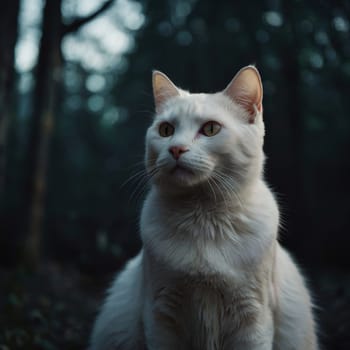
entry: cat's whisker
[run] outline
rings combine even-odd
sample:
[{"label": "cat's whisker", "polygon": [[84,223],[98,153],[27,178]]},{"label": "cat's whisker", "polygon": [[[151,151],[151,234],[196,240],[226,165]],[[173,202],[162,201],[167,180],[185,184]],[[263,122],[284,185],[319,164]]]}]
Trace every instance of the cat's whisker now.
[{"label": "cat's whisker", "polygon": [[245,208],[244,207],[243,203],[239,195],[234,187],[230,185],[231,184],[226,181],[224,181],[224,187],[225,185],[227,189],[234,195],[237,200],[239,205],[240,205],[241,208]]},{"label": "cat's whisker", "polygon": [[158,168],[156,167],[147,172],[145,172],[145,173],[140,179],[130,196],[129,202],[130,201],[132,201],[137,194],[141,191],[142,192],[150,179],[158,172]]},{"label": "cat's whisker", "polygon": [[227,174],[222,173],[217,170],[215,170],[214,173],[214,177],[216,177],[220,182],[225,189],[230,193],[235,196],[241,208],[243,208],[244,207],[240,197],[232,184],[229,180],[231,179],[226,175]]},{"label": "cat's whisker", "polygon": [[149,170],[145,170],[144,174],[141,177],[138,184],[137,184],[130,197],[129,201],[134,200],[132,199],[138,200],[146,190],[149,184],[152,179],[160,170],[166,163],[167,162],[160,162],[158,165]]},{"label": "cat's whisker", "polygon": [[133,164],[129,166],[128,165],[128,169],[132,169],[134,168],[141,167],[141,165],[144,169],[145,164],[144,160],[142,161],[135,162],[134,164]]},{"label": "cat's whisker", "polygon": [[157,169],[153,169],[152,173],[149,173],[143,184],[141,186],[138,192],[139,192],[136,198],[137,201],[146,191],[151,181],[156,175],[159,171],[161,169],[157,168]]},{"label": "cat's whisker", "polygon": [[133,181],[137,181],[139,177],[140,178],[141,178],[148,173],[147,172],[145,169],[141,169],[143,170],[138,171],[134,174],[132,175],[121,184],[120,188],[122,188],[129,183]]},{"label": "cat's whisker", "polygon": [[[127,184],[133,181],[135,181],[139,180],[138,177],[140,177],[140,179],[143,175],[147,175],[149,172],[149,170],[145,169],[144,166],[144,160],[139,162],[138,162],[131,166],[132,167],[136,167],[142,165],[142,169],[141,169],[137,171],[124,181],[120,187],[121,188],[122,188]],[[157,158],[153,159],[151,157],[150,161],[155,161],[156,159]]]},{"label": "cat's whisker", "polygon": [[214,184],[219,192],[222,199],[225,203],[225,206],[227,206],[226,199],[220,187],[215,178],[214,176],[212,179],[212,180]]},{"label": "cat's whisker", "polygon": [[136,189],[135,187],[135,189],[130,196],[129,201],[129,203],[134,201],[137,202],[142,195],[147,189],[147,181],[148,181],[147,179],[143,181],[145,182],[140,183]]},{"label": "cat's whisker", "polygon": [[140,181],[137,184],[131,194],[129,198],[129,203],[133,201],[133,198],[134,200],[138,192],[142,187],[145,182],[146,180],[147,182],[147,176],[143,176],[145,177],[142,177]]},{"label": "cat's whisker", "polygon": [[[142,159],[141,160],[136,162],[128,167],[129,169],[139,166],[143,166],[144,168],[145,164],[145,160],[144,158]],[[148,158],[148,162],[151,163],[156,161],[158,159],[156,158]]]},{"label": "cat's whisker", "polygon": [[222,194],[224,202],[225,202],[225,205],[227,208],[228,204],[227,202],[228,198],[226,194],[225,196],[225,188],[227,192],[230,193],[230,189],[226,189],[225,185],[224,183],[224,188],[223,190],[220,186],[221,183],[219,179],[217,182],[219,182],[217,186],[218,186],[221,194]]},{"label": "cat's whisker", "polygon": [[[207,180],[208,185],[210,188],[210,190],[213,194],[214,200],[217,201],[216,193],[219,192],[225,203],[227,205],[228,196],[225,192],[235,197],[241,208],[243,208],[243,204],[241,199],[238,193],[234,187],[232,183],[232,179],[224,173],[216,169],[215,169],[211,178]],[[191,168],[196,170],[200,172],[208,172],[212,170],[211,164],[207,163],[203,160],[201,162],[195,161],[187,165],[191,166]],[[231,172],[237,169],[232,168],[223,166],[222,168],[227,170]],[[215,187],[216,191],[214,190],[213,186]]]},{"label": "cat's whisker", "polygon": [[215,185],[215,183],[213,179],[209,178],[207,182],[213,195],[215,203],[216,201],[217,203],[217,200],[215,192],[212,186],[211,181],[213,181]]},{"label": "cat's whisker", "polygon": [[136,192],[134,196],[135,201],[138,202],[140,198],[144,195],[148,188],[148,185],[150,181],[150,180],[149,176],[139,187],[139,188]]}]

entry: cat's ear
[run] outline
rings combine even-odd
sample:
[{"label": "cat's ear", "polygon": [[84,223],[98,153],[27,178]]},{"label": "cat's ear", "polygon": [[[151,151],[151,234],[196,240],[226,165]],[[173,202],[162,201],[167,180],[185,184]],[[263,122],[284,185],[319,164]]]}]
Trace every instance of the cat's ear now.
[{"label": "cat's ear", "polygon": [[155,108],[157,113],[161,112],[163,106],[164,106],[165,102],[174,97],[180,95],[179,89],[175,85],[164,73],[155,70],[153,73],[152,78],[153,92],[155,104]]},{"label": "cat's ear", "polygon": [[258,114],[262,112],[262,106],[263,90],[261,78],[259,73],[257,69],[253,66],[246,66],[239,71],[226,88],[223,93],[229,97],[238,104],[242,106],[249,114],[249,122],[254,123],[255,119]]}]

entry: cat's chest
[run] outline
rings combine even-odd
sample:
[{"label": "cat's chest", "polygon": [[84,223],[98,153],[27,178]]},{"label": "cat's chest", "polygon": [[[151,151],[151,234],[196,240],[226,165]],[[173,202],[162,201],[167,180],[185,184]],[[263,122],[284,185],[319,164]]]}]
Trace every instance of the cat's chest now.
[{"label": "cat's chest", "polygon": [[237,220],[234,213],[228,208],[219,208],[212,205],[202,205],[198,203],[194,203],[190,205],[178,208],[176,210],[168,209],[165,214],[165,218],[160,218],[159,225],[163,225],[163,229],[169,229],[175,232],[179,235],[185,235],[200,239],[203,238],[213,239],[228,236],[232,236],[236,232],[234,224]]},{"label": "cat's chest", "polygon": [[251,238],[247,235],[243,236],[238,233],[235,226],[238,221],[231,212],[223,212],[215,208],[191,207],[178,208],[173,211],[169,208],[158,207],[157,212],[154,208],[146,206],[142,214],[141,231],[142,237],[145,248],[153,257],[173,269],[181,270],[191,275],[199,273],[207,274],[216,273],[226,276],[231,276],[237,273],[241,264],[242,250]]},{"label": "cat's chest", "polygon": [[269,220],[265,219],[265,216],[258,213],[253,214],[248,210],[242,211],[220,206],[210,205],[204,205],[198,202],[184,202],[183,205],[163,200],[151,192],[147,198],[142,211],[141,220],[141,235],[145,250],[156,260],[172,269],[182,271],[189,275],[204,274],[204,275],[215,274],[240,280],[248,265],[252,269],[260,264],[275,235],[275,229],[270,227]]},{"label": "cat's chest", "polygon": [[256,320],[259,310],[260,305],[259,296],[243,286],[237,287],[231,282],[225,281],[215,276],[202,278],[198,276],[184,279],[179,279],[158,288],[154,294],[154,317],[171,329],[175,329],[179,337],[186,339],[186,343],[193,349],[213,349],[224,348],[225,337],[230,335],[241,327],[247,326]]}]

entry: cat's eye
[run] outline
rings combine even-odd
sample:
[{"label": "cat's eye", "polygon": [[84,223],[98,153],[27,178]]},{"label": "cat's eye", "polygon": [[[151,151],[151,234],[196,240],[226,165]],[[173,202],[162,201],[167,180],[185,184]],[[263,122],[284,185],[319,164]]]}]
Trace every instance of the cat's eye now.
[{"label": "cat's eye", "polygon": [[213,121],[209,121],[203,125],[200,131],[203,134],[208,137],[210,137],[216,135],[221,129],[221,125],[217,122]]},{"label": "cat's eye", "polygon": [[167,122],[164,122],[160,124],[159,128],[159,132],[160,136],[164,137],[168,137],[174,134],[174,128],[171,124]]}]

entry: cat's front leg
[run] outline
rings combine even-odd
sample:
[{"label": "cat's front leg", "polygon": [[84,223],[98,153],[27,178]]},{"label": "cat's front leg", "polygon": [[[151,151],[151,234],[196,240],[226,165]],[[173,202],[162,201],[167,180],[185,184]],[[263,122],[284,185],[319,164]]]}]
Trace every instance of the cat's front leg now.
[{"label": "cat's front leg", "polygon": [[273,350],[273,342],[274,330],[273,321],[272,317],[270,313],[266,313],[259,318],[255,323],[249,326],[241,328],[233,337],[228,347],[225,347],[225,350]]},{"label": "cat's front leg", "polygon": [[160,322],[156,322],[155,323],[153,319],[148,325],[145,330],[145,337],[147,346],[147,350],[185,350],[187,349],[185,345],[175,331]]},{"label": "cat's front leg", "polygon": [[146,337],[147,350],[185,350],[187,349],[184,345],[176,335],[162,328],[155,328],[153,333]]},{"label": "cat's front leg", "polygon": [[186,350],[187,348],[184,342],[184,337],[179,335],[179,326],[177,325],[175,315],[170,310],[165,308],[163,303],[158,303],[150,300],[145,304],[144,314],[145,336],[145,340],[148,350]]}]

